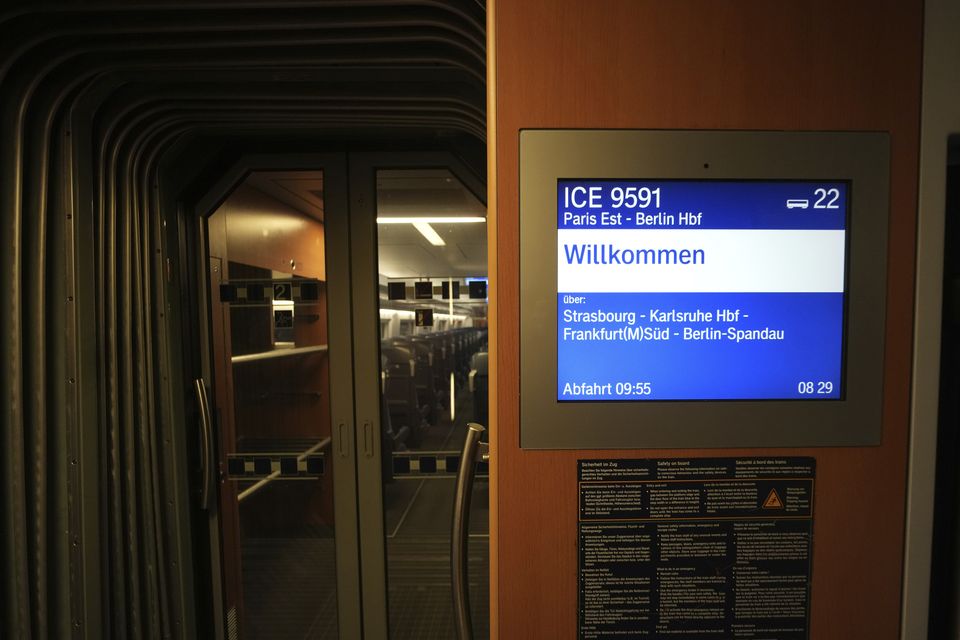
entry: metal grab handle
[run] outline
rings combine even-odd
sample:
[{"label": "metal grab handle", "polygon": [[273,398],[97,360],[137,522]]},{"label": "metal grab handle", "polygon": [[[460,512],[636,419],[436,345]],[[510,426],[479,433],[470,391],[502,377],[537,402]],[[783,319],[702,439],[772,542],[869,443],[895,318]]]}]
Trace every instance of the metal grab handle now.
[{"label": "metal grab handle", "polygon": [[469,602],[467,553],[469,514],[472,490],[476,471],[476,461],[489,459],[489,448],[487,444],[479,441],[486,429],[477,423],[469,423],[457,474],[453,514],[451,549],[452,584],[456,632],[458,640],[472,640],[473,636]]},{"label": "metal grab handle", "polygon": [[205,510],[210,510],[211,479],[213,468],[213,457],[212,428],[210,408],[206,387],[202,379],[194,379],[194,388],[200,414],[201,438],[202,481],[200,497],[200,507]]}]

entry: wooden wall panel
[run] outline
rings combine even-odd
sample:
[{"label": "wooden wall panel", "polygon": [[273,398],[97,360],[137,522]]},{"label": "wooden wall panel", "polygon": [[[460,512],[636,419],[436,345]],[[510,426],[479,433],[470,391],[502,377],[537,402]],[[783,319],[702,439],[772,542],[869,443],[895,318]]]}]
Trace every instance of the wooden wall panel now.
[{"label": "wooden wall panel", "polygon": [[[908,424],[918,153],[922,2],[801,1],[792,3],[625,0],[526,0],[496,2],[493,25],[496,124],[490,144],[495,163],[497,275],[496,280],[496,452],[497,458],[495,592],[500,638],[575,638],[577,625],[576,459],[592,457],[673,457],[721,455],[810,455],[817,459],[811,637],[880,640],[898,636]],[[889,131],[891,138],[891,207],[883,445],[867,448],[589,451],[526,451],[519,449],[519,281],[518,168],[520,128],[589,128],[851,130]]]},{"label": "wooden wall panel", "polygon": [[[231,262],[249,265],[282,273],[325,280],[324,225],[305,213],[294,209],[257,189],[242,183],[222,206],[227,212],[227,245]],[[295,261],[295,269],[291,269],[291,260]]]}]

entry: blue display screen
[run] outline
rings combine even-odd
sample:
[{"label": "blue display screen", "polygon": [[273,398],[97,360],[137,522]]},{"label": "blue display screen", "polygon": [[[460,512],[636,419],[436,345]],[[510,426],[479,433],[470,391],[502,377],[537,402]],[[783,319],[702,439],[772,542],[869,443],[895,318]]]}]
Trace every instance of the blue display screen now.
[{"label": "blue display screen", "polygon": [[782,181],[590,180],[562,179],[557,184],[557,346],[557,401],[592,401],[842,399],[849,183],[838,181]]}]

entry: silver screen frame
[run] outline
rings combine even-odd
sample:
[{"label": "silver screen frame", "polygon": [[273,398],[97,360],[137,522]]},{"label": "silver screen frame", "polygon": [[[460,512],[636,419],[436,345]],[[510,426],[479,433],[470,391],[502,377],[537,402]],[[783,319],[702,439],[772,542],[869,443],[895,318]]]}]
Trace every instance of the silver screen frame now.
[{"label": "silver screen frame", "polygon": [[[881,132],[805,132],[527,129],[520,132],[520,446],[529,449],[608,449],[852,446],[879,445],[882,437],[882,416],[889,204],[889,135]],[[624,401],[557,401],[557,183],[558,179],[699,180],[815,180],[849,182],[847,232],[848,242],[843,399],[820,400]]]}]

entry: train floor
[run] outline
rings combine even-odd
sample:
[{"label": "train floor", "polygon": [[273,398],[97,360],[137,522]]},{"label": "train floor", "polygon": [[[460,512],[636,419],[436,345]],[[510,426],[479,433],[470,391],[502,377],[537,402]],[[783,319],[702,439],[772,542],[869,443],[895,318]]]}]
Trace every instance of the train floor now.
[{"label": "train floor", "polygon": [[[451,588],[450,541],[455,482],[454,478],[429,478],[425,479],[398,479],[386,486],[384,493],[391,640],[448,640],[455,637]],[[488,487],[485,479],[477,479],[471,501],[468,571],[471,608],[475,636],[478,640],[489,636],[488,619]],[[452,424],[447,420],[429,428],[418,448],[425,451],[461,451],[466,434],[466,423],[473,420],[472,398],[467,391],[457,395],[457,415]]]},{"label": "train floor", "polygon": [[[451,478],[406,478],[396,478],[384,486],[384,497],[389,619],[391,640],[449,640],[455,637],[451,586],[450,541],[455,480]],[[337,638],[334,542],[331,530],[317,530],[302,538],[245,539],[242,552],[245,609],[242,637],[248,640],[324,640]],[[477,479],[472,497],[468,559],[469,591],[475,639],[489,638],[488,561],[488,489],[485,477]],[[457,417],[452,423],[447,419],[425,429],[419,451],[460,451],[466,435],[466,423],[473,420],[472,397],[463,389],[457,395]]]}]

